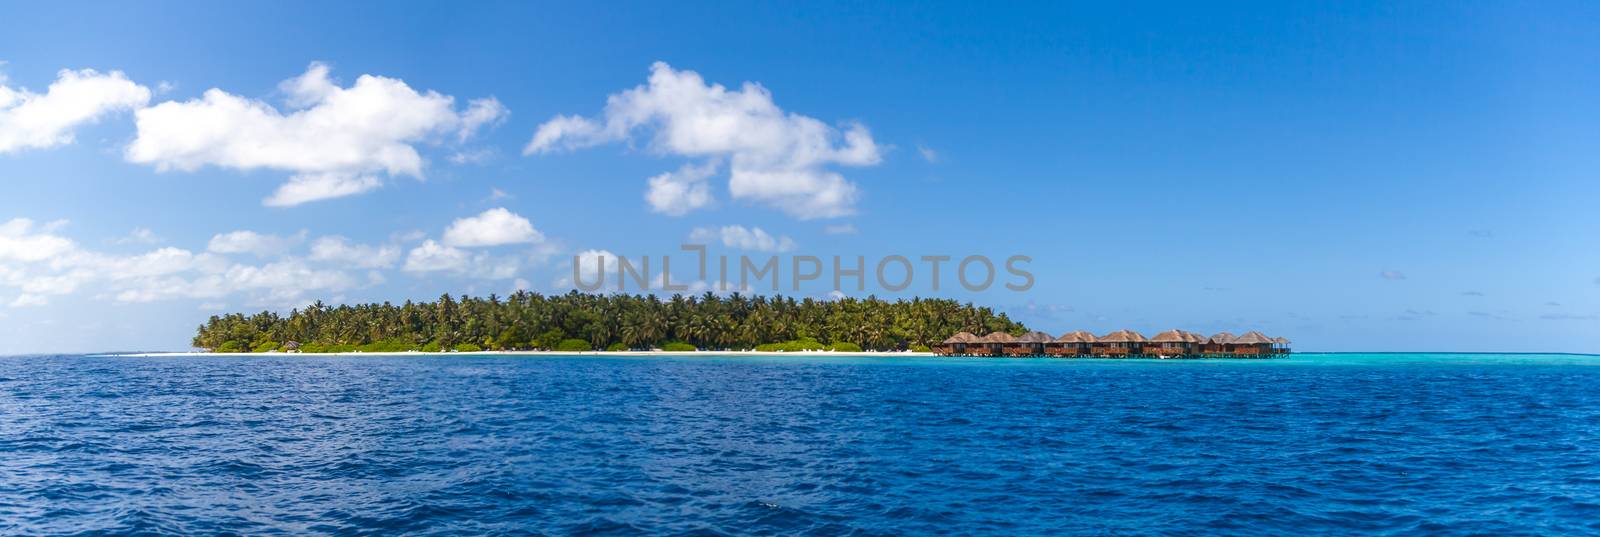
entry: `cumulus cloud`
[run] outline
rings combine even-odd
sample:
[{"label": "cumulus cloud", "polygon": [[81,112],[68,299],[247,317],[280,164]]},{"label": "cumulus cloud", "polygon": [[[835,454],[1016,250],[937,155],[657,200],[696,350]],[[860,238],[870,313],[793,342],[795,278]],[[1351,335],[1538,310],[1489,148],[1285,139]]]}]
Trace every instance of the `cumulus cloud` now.
[{"label": "cumulus cloud", "polygon": [[576,254],[573,260],[574,266],[567,266],[565,271],[552,285],[558,288],[570,288],[576,286],[572,276],[577,275],[585,285],[592,285],[599,280],[602,284],[615,283],[619,269],[619,257],[608,250],[588,249]]},{"label": "cumulus cloud", "polygon": [[410,251],[405,262],[404,270],[411,272],[456,271],[464,270],[470,260],[470,255],[464,250],[443,245],[429,238]]},{"label": "cumulus cloud", "polygon": [[[600,119],[560,115],[541,125],[523,151],[529,155],[588,147],[628,139],[639,128],[654,131],[649,147],[657,153],[700,159],[709,164],[725,158],[729,166],[729,191],[733,198],[767,204],[800,218],[823,218],[850,214],[859,195],[858,187],[829,166],[866,166],[880,163],[882,151],[864,125],[852,123],[837,128],[810,117],[784,111],[775,104],[769,90],[749,81],[736,90],[705,82],[697,72],[677,70],[657,61],[646,84],[610,96]],[[709,203],[709,191],[696,190],[694,182],[668,175],[651,178],[651,206],[660,207],[654,197],[669,201],[702,199]],[[703,206],[690,204],[683,212]]]},{"label": "cumulus cloud", "polygon": [[16,218],[0,225],[0,261],[37,262],[57,258],[75,249],[73,242],[65,238],[51,234],[46,230],[38,229],[32,219]]},{"label": "cumulus cloud", "polygon": [[474,254],[463,249],[446,245],[429,239],[410,250],[402,269],[412,273],[451,272],[475,278],[490,279],[509,279],[515,277],[520,267],[520,261],[515,257],[494,256],[487,253]]},{"label": "cumulus cloud", "polygon": [[680,216],[697,209],[710,205],[714,200],[706,180],[717,172],[717,162],[711,161],[700,165],[686,164],[676,171],[659,174],[648,179],[648,188],[644,197],[654,211],[671,216]]},{"label": "cumulus cloud", "polygon": [[391,245],[373,246],[353,243],[342,236],[325,236],[317,239],[311,243],[308,258],[313,261],[333,263],[341,265],[362,268],[387,268],[393,266],[400,254],[399,248]]},{"label": "cumulus cloud", "polygon": [[246,253],[261,257],[268,257],[281,255],[287,252],[290,248],[303,240],[305,235],[303,231],[296,235],[285,237],[246,230],[240,230],[227,233],[215,234],[208,243],[208,251],[220,254],[237,254]]},{"label": "cumulus cloud", "polygon": [[493,208],[475,216],[455,220],[446,230],[443,236],[444,245],[456,247],[478,247],[541,242],[544,236],[532,226],[529,220],[504,208]]},{"label": "cumulus cloud", "polygon": [[736,225],[724,226],[719,229],[707,228],[695,228],[690,235],[690,240],[704,243],[719,241],[726,247],[765,252],[785,252],[793,250],[796,246],[793,240],[786,236],[775,237],[758,227],[747,228]]},{"label": "cumulus cloud", "polygon": [[269,169],[290,172],[292,177],[263,203],[270,206],[287,206],[367,192],[381,185],[379,174],[423,178],[424,160],[415,145],[449,135],[463,141],[481,127],[494,124],[508,112],[493,98],[473,100],[464,112],[455,112],[454,98],[431,91],[418,92],[401,80],[364,74],[346,89],[329,78],[329,67],[314,62],[303,75],[283,82],[278,89],[285,95],[287,110],[281,111],[270,104],[212,88],[198,99],[164,102],[136,112],[137,135],[124,153],[127,161],[153,165],[159,171],[191,171],[210,166],[243,170]]},{"label": "cumulus cloud", "polygon": [[130,81],[120,70],[103,74],[91,69],[59,71],[57,78],[42,95],[21,87],[13,88],[5,84],[5,78],[0,75],[0,154],[29,149],[41,149],[72,143],[74,139],[74,129],[80,125],[94,122],[111,113],[142,108],[148,103],[151,95],[149,89]]},{"label": "cumulus cloud", "polygon": [[[89,250],[47,226],[39,226],[26,219],[14,219],[0,226],[0,287],[13,288],[21,293],[10,305],[44,305],[49,297],[84,292],[120,302],[144,302],[182,298],[210,300],[244,292],[254,303],[280,305],[301,301],[309,291],[340,291],[358,286],[360,282],[340,268],[316,268],[290,256],[260,265],[234,263],[216,251],[197,253],[169,246],[134,255],[113,255]],[[284,253],[273,241],[284,239],[247,232],[216,235],[208,246],[229,253]]]}]

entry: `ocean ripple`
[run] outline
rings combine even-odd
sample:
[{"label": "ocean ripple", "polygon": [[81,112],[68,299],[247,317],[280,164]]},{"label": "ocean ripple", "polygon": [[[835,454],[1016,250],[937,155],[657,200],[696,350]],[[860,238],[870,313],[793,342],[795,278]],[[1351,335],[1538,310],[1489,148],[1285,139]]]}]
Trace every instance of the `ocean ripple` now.
[{"label": "ocean ripple", "polygon": [[1114,535],[1577,534],[1600,532],[1600,367],[1600,357],[1311,355],[1260,362],[924,359],[896,358],[294,357],[281,356],[141,358],[46,356],[0,358],[0,535],[207,534],[864,535]]}]

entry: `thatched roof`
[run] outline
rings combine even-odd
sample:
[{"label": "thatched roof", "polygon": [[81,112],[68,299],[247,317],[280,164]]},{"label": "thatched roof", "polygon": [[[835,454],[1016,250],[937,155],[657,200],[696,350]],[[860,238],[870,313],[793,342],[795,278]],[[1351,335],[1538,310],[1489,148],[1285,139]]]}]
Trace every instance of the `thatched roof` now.
[{"label": "thatched roof", "polygon": [[993,332],[979,339],[980,342],[987,343],[1011,343],[1017,341],[1017,338],[1008,333],[996,331],[998,332]]},{"label": "thatched roof", "polygon": [[1048,334],[1041,332],[1035,331],[1024,334],[1016,339],[1016,343],[1049,343],[1053,338]]},{"label": "thatched roof", "polygon": [[1185,343],[1190,341],[1186,333],[1180,330],[1169,330],[1157,334],[1148,341],[1158,343]]},{"label": "thatched roof", "polygon": [[944,344],[969,343],[975,342],[978,337],[968,332],[962,331],[941,342]]},{"label": "thatched roof", "polygon": [[1279,344],[1289,344],[1292,342],[1285,338],[1281,337],[1273,338],[1273,342]]},{"label": "thatched roof", "polygon": [[1097,339],[1098,343],[1131,343],[1146,342],[1149,340],[1135,331],[1123,329],[1125,330],[1114,331]]},{"label": "thatched roof", "polygon": [[1054,340],[1054,342],[1067,343],[1093,343],[1097,341],[1096,336],[1089,332],[1080,330],[1064,334]]},{"label": "thatched roof", "polygon": [[1188,343],[1203,344],[1209,341],[1209,338],[1203,335],[1194,332],[1182,331]]},{"label": "thatched roof", "polygon": [[1232,343],[1237,344],[1255,345],[1256,344],[1271,344],[1272,340],[1264,335],[1257,331],[1251,331],[1233,340]]},{"label": "thatched roof", "polygon": [[1208,342],[1212,344],[1227,344],[1234,343],[1235,338],[1237,337],[1228,332],[1220,332],[1208,338]]}]

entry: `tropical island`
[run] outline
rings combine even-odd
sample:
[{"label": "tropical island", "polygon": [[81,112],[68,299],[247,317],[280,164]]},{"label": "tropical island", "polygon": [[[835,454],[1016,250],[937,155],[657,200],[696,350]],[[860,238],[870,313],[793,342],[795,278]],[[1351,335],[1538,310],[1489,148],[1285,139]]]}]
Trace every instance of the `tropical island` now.
[{"label": "tropical island", "polygon": [[874,297],[827,299],[704,294],[696,296],[602,295],[573,292],[556,296],[520,291],[503,298],[492,294],[485,298],[443,295],[436,301],[328,306],[320,302],[281,315],[267,310],[252,315],[230,314],[210,317],[192,340],[193,347],[221,353],[292,351],[311,353],[375,352],[586,351],[595,350],[734,351],[926,351],[959,332],[1027,334],[1025,326],[989,308],[949,299],[917,298],[889,301]]},{"label": "tropical island", "polygon": [[990,308],[948,299],[883,300],[875,297],[827,299],[704,294],[696,296],[603,295],[575,292],[548,296],[520,290],[505,298],[442,295],[437,301],[329,306],[318,302],[284,316],[270,311],[212,316],[199,328],[192,345],[216,353],[300,352],[304,353],[509,352],[803,352],[809,351],[868,352],[909,351],[943,356],[1219,358],[1263,358],[1288,354],[1288,340],[1251,331],[1237,337],[1225,331],[1208,337],[1184,330],[1169,330],[1148,338],[1132,330],[1118,330],[1099,337],[1087,331],[1072,331],[1057,337],[1033,330]]}]

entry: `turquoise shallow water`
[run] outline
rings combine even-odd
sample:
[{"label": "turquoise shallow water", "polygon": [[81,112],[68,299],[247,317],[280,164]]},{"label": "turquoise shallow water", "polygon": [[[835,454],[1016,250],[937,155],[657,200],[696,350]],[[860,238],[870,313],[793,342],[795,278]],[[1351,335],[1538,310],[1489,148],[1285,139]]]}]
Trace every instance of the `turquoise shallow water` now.
[{"label": "turquoise shallow water", "polygon": [[1209,361],[783,357],[385,357],[227,356],[142,358],[65,356],[0,357],[0,534],[393,533],[952,535],[1084,534],[1316,534],[1565,535],[1600,531],[1600,357],[1578,355],[1306,354],[1285,359]]}]

